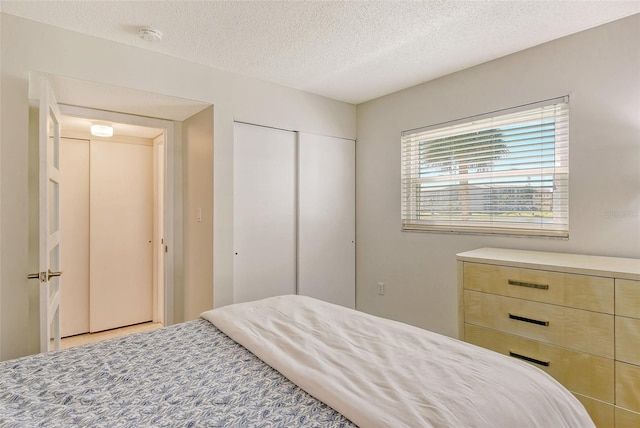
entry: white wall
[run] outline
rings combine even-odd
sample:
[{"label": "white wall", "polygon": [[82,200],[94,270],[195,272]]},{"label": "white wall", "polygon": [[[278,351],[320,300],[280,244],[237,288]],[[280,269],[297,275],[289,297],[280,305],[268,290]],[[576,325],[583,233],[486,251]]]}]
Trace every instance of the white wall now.
[{"label": "white wall", "polygon": [[[1,67],[1,61],[4,42],[3,44],[2,40],[2,19],[0,19],[0,69]],[[0,190],[2,187],[2,146],[0,143]],[[0,196],[0,237],[4,236],[2,233],[2,223],[3,225],[2,216],[2,199]],[[1,312],[2,304],[1,278],[0,281],[0,310]],[[2,98],[2,80],[0,77],[0,101]],[[0,137],[2,134],[2,117],[0,114]],[[2,340],[0,340],[0,361],[2,358]],[[0,261],[2,260],[3,245],[0,245]],[[0,314],[0,333],[2,330],[2,317]],[[0,263],[0,269],[3,264]]]},{"label": "white wall", "polygon": [[[184,239],[191,244],[184,247],[185,265],[182,299],[182,308],[174,307],[175,321],[196,319],[200,313],[213,307],[213,267],[211,262],[213,255],[213,196],[213,106],[208,108],[182,122],[183,178],[185,187],[184,198]],[[174,304],[178,306],[178,295]]]},{"label": "white wall", "polygon": [[154,273],[153,302],[153,321],[165,324],[165,268],[164,259],[165,255],[164,246],[164,189],[165,185],[164,181],[165,161],[164,153],[166,142],[166,132],[153,139],[154,190],[154,232],[153,267]]},{"label": "white wall", "polygon": [[[403,321],[452,336],[457,336],[457,300],[455,256],[457,252],[488,246],[640,258],[640,14],[552,42],[359,105],[357,112],[356,202],[357,220],[357,309]],[[400,131],[560,96],[570,94],[570,240],[518,238],[400,232]],[[376,295],[377,281],[385,282],[385,296]]]},{"label": "white wall", "polygon": [[31,70],[206,102],[214,105],[214,293],[214,301],[217,306],[232,302],[233,134],[233,119],[308,132],[355,139],[355,106],[272,84],[249,79],[164,55],[56,28],[1,13],[1,77],[0,120],[3,124],[0,135],[0,173],[1,239],[0,250],[1,336],[1,360],[27,354],[33,331],[29,331],[29,291],[37,285],[27,283],[28,263],[29,210],[28,175],[29,154],[28,137],[28,74]]}]

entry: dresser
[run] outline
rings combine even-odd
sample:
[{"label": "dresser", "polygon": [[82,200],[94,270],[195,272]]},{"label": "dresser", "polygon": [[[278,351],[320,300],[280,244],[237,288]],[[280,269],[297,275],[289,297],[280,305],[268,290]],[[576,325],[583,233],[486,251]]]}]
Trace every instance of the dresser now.
[{"label": "dresser", "polygon": [[598,427],[640,428],[640,259],[631,259],[491,248],[482,248],[457,255],[459,306],[459,335],[466,341],[527,362],[545,371],[561,383],[581,401]]}]

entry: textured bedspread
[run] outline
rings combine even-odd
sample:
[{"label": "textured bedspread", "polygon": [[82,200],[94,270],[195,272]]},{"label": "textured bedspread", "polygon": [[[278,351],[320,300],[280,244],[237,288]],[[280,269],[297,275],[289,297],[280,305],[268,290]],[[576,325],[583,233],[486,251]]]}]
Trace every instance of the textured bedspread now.
[{"label": "textured bedspread", "polygon": [[207,321],[201,319],[154,331],[72,349],[43,354],[0,363],[0,427],[68,427],[75,426],[98,427],[228,427],[353,427],[352,423],[331,408],[312,397],[228,337]]}]

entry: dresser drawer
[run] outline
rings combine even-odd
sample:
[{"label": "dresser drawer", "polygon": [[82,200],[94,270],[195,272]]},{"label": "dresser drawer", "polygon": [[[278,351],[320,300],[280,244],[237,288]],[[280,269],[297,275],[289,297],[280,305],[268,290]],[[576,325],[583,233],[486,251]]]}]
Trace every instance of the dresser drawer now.
[{"label": "dresser drawer", "polygon": [[637,366],[620,362],[617,361],[615,366],[616,388],[616,405],[636,412],[640,412],[640,366]]},{"label": "dresser drawer", "polygon": [[616,407],[615,410],[615,428],[636,428],[640,427],[640,413],[630,411],[622,408]]},{"label": "dresser drawer", "polygon": [[636,318],[640,319],[640,281],[627,280],[621,279],[615,279],[615,294],[616,298],[615,303],[615,313],[622,316]]},{"label": "dresser drawer", "polygon": [[640,319],[629,318],[616,316],[615,319],[615,349],[616,360],[622,361],[640,366]]},{"label": "dresser drawer", "polygon": [[545,371],[571,391],[610,403],[614,403],[614,360],[555,346],[486,328],[465,324],[465,341],[504,354],[528,359],[535,366]]},{"label": "dresser drawer", "polygon": [[614,355],[614,316],[606,314],[519,299],[469,290],[464,290],[464,322],[486,327],[560,346],[613,359]]},{"label": "dresser drawer", "polygon": [[540,270],[508,267],[466,262],[464,266],[463,278],[464,288],[479,291],[536,301],[613,314],[614,310],[614,280],[610,278],[554,272]]},{"label": "dresser drawer", "polygon": [[573,393],[576,398],[580,401],[587,411],[597,428],[610,428],[614,427],[615,421],[614,405],[587,397],[581,394]]}]

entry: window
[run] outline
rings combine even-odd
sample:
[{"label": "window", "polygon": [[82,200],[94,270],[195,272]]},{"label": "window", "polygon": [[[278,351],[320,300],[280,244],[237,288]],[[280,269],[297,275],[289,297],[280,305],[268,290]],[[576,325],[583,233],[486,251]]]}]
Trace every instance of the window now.
[{"label": "window", "polygon": [[568,97],[564,97],[447,123],[402,132],[402,229],[407,230],[562,237],[568,238],[568,180],[569,176],[568,155]]}]

